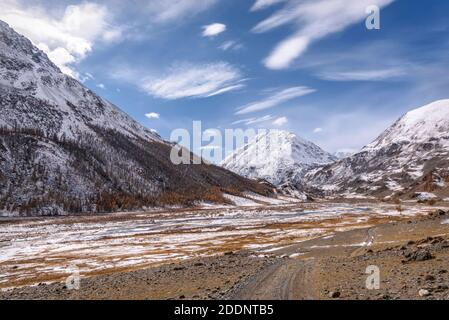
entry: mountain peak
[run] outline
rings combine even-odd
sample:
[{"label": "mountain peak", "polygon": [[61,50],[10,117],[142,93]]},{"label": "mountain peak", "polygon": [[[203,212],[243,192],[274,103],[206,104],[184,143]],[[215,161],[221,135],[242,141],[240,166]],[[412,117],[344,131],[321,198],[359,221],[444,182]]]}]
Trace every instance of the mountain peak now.
[{"label": "mountain peak", "polygon": [[272,193],[272,188],[244,178],[212,165],[177,166],[170,161],[171,144],[145,128],[114,105],[98,96],[75,79],[63,74],[31,41],[20,35],[4,23],[0,23],[0,215],[54,215],[85,212],[105,212],[140,209],[147,206],[183,204],[191,205],[199,201],[228,203],[222,192],[226,190],[261,193],[268,195]]},{"label": "mountain peak", "polygon": [[326,167],[308,174],[306,180],[309,185],[326,191],[344,191],[348,194],[373,194],[383,196],[402,195],[411,194],[415,191],[427,191],[444,192],[448,175],[449,141],[449,100],[439,100],[408,112],[387,129],[373,142],[364,148],[360,152]]},{"label": "mountain peak", "polygon": [[438,139],[447,135],[449,131],[449,99],[435,101],[422,107],[413,110],[407,113],[396,122],[393,126],[388,129],[377,139],[372,143],[365,147],[363,151],[368,151],[372,149],[379,149],[394,143],[402,144],[405,143],[420,143],[428,141],[431,139]]},{"label": "mountain peak", "polygon": [[288,131],[274,130],[268,130],[259,134],[253,138],[244,146],[238,149],[221,163],[223,167],[236,173],[249,178],[260,179],[264,179],[276,185],[282,184],[293,177],[299,176],[303,173],[304,169],[317,165],[327,164],[334,161],[336,158],[311,142],[307,141]]},{"label": "mountain peak", "polygon": [[93,133],[92,127],[96,126],[106,129],[116,130],[123,134],[148,140],[161,141],[159,137],[138,123],[114,105],[98,96],[78,81],[62,73],[50,60],[46,54],[33,45],[31,41],[15,31],[3,22],[0,29],[0,86],[2,113],[0,120],[0,126],[28,128],[37,128],[48,134],[54,134],[76,139],[80,134]]}]

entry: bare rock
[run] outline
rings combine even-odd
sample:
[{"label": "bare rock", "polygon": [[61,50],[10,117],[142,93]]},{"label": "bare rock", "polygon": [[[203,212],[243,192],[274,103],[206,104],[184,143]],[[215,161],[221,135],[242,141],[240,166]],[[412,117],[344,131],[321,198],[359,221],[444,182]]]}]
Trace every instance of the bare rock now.
[{"label": "bare rock", "polygon": [[342,294],[338,291],[333,291],[329,293],[329,298],[335,299],[340,297],[341,295]]},{"label": "bare rock", "polygon": [[430,296],[430,292],[428,290],[424,289],[420,289],[418,293],[420,297],[426,297]]}]

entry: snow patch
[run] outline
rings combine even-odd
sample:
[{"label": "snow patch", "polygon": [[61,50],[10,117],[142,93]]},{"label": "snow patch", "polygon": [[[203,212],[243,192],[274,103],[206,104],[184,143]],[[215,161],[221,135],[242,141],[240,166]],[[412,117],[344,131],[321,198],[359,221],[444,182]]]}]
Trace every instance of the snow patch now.
[{"label": "snow patch", "polygon": [[227,199],[233,202],[236,206],[240,206],[244,207],[249,206],[260,206],[262,205],[258,203],[246,198],[236,196],[228,194],[224,194],[223,196]]},{"label": "snow patch", "polygon": [[415,193],[415,198],[419,201],[426,201],[436,199],[438,198],[435,194],[427,192],[417,192],[419,193]]}]

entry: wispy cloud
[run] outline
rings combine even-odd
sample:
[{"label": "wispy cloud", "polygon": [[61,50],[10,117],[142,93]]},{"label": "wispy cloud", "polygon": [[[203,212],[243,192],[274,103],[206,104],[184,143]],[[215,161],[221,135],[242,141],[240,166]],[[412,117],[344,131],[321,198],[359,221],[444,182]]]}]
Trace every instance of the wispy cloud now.
[{"label": "wispy cloud", "polygon": [[153,112],[145,114],[145,118],[146,117],[149,119],[160,119],[160,114]]},{"label": "wispy cloud", "polygon": [[232,125],[242,124],[242,123],[248,126],[248,125],[252,125],[269,121],[275,118],[271,115],[264,115],[266,116],[259,117],[255,117],[238,120],[233,122]]},{"label": "wispy cloud", "polygon": [[332,81],[380,81],[397,78],[405,75],[407,73],[403,70],[398,68],[390,68],[392,69],[374,70],[346,71],[324,72],[318,75],[321,79]]},{"label": "wispy cloud", "polygon": [[111,24],[112,16],[107,7],[102,5],[88,2],[84,2],[78,5],[70,5],[66,7],[62,15],[58,17],[50,16],[48,8],[42,6],[26,6],[17,1],[5,1],[0,4],[0,18],[9,24],[17,31],[27,37],[42,50],[47,53],[49,57],[64,73],[80,79],[81,78],[77,71],[73,68],[73,64],[77,63],[92,51],[94,44],[98,41],[109,42],[119,40],[123,32],[120,27]]},{"label": "wispy cloud", "polygon": [[315,128],[313,131],[315,134],[323,132],[323,129],[319,127]]},{"label": "wispy cloud", "polygon": [[287,1],[288,0],[256,0],[256,1],[253,6],[252,5],[251,11],[255,11],[259,10],[264,9],[273,5],[279,3]]},{"label": "wispy cloud", "polygon": [[202,33],[203,37],[214,37],[226,31],[227,28],[225,24],[219,23],[214,23],[212,24],[203,26],[203,31]]},{"label": "wispy cloud", "polygon": [[288,124],[288,118],[286,117],[279,117],[281,118],[277,118],[275,121],[274,120],[272,124],[276,126],[282,126],[286,124],[287,122]]},{"label": "wispy cloud", "polygon": [[165,76],[156,79],[152,78],[145,79],[141,85],[142,89],[150,95],[159,98],[170,100],[193,97],[200,98],[215,96],[227,92],[239,89],[245,86],[243,77],[239,69],[225,62],[216,62],[218,63],[202,64],[198,65],[190,64],[177,64],[173,66]]},{"label": "wispy cloud", "polygon": [[[258,24],[253,28],[253,32],[260,33],[266,32],[284,25],[291,24],[295,25],[295,30],[292,35],[279,43],[264,61],[265,66],[270,69],[287,69],[299,57],[307,50],[310,44],[325,37],[330,34],[340,32],[367,17],[366,8],[372,5],[383,7],[393,2],[395,0],[305,0],[301,1],[293,0],[287,0],[283,8],[282,8],[269,17]],[[263,1],[259,0],[254,4],[253,9],[260,9],[281,1]]]},{"label": "wispy cloud", "polygon": [[283,90],[270,96],[265,99],[248,104],[239,108],[235,114],[238,115],[250,113],[272,108],[286,102],[296,98],[310,94],[317,91],[307,87],[301,86],[299,87],[294,87]]},{"label": "wispy cloud", "polygon": [[178,0],[174,1],[160,0],[152,0],[147,2],[146,6],[151,18],[150,22],[165,23],[169,22],[174,21],[183,17],[195,15],[208,9],[218,2],[215,0]]},{"label": "wispy cloud", "polygon": [[223,43],[219,46],[219,50],[220,49],[224,51],[233,50],[238,50],[242,48],[243,48],[243,46],[242,44],[238,42],[233,40],[230,40]]}]

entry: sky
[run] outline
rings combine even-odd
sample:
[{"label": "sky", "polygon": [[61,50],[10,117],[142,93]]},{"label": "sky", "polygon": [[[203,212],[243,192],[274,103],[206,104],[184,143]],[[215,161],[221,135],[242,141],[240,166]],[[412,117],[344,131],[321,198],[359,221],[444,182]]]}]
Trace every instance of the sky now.
[{"label": "sky", "polygon": [[[373,140],[399,117],[410,110],[440,99],[449,98],[449,2],[444,0],[415,1],[403,0],[195,0],[73,1],[1,0],[0,5],[0,18],[29,38],[65,72],[119,107],[145,126],[155,130],[166,140],[175,128],[191,130],[193,121],[202,121],[202,129],[251,128],[273,128],[290,131],[317,144],[329,152],[356,151]],[[366,23],[372,4],[380,8],[380,29],[368,29]]]}]

